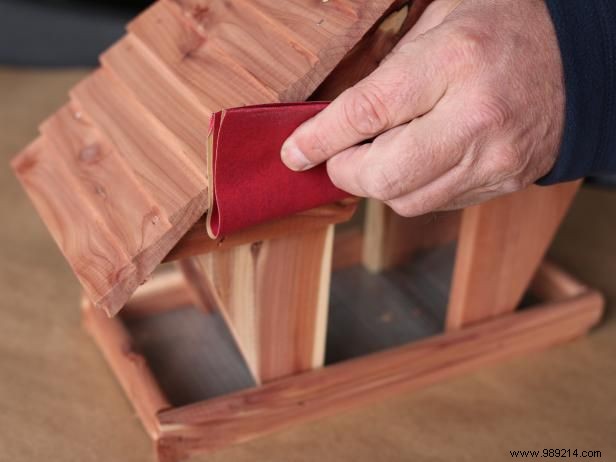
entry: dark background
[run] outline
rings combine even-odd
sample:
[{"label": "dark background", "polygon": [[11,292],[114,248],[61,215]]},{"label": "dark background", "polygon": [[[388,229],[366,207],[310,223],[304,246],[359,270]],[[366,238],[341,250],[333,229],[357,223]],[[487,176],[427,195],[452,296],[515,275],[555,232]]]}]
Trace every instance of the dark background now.
[{"label": "dark background", "polygon": [[47,66],[51,67],[95,65],[99,54],[124,33],[124,25],[152,2],[148,0],[0,0],[0,64],[27,66]]}]

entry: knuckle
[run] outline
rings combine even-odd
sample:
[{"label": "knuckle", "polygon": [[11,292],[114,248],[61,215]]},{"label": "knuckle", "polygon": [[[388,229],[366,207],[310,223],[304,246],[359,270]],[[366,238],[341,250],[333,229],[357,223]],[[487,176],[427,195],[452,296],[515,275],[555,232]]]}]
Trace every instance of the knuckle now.
[{"label": "knuckle", "polygon": [[476,62],[482,58],[486,47],[486,44],[489,43],[490,38],[487,33],[476,27],[465,25],[457,27],[454,48],[460,56],[466,61]]},{"label": "knuckle", "polygon": [[469,132],[472,136],[487,132],[493,132],[505,129],[512,118],[512,112],[509,106],[503,98],[492,94],[484,90],[484,93],[476,98],[475,103],[471,107],[466,118],[466,125]]},{"label": "knuckle", "polygon": [[512,147],[503,147],[496,150],[492,156],[490,156],[489,167],[489,171],[496,176],[508,178],[520,176],[526,166],[526,159],[518,150]]},{"label": "knuckle", "polygon": [[472,67],[482,64],[485,60],[486,49],[490,39],[487,33],[481,30],[480,28],[465,24],[458,24],[451,27],[448,37],[441,46],[439,55],[444,65],[453,66],[458,69]]},{"label": "knuckle", "polygon": [[517,177],[513,177],[515,178],[510,178],[502,182],[500,187],[500,191],[505,194],[511,193],[522,190],[528,186],[525,181]]},{"label": "knuckle", "polygon": [[391,122],[385,102],[385,98],[381,90],[376,85],[363,84],[363,85],[350,88],[348,91],[348,97],[343,107],[343,114],[347,125],[359,135],[367,137],[380,133],[390,127]]}]

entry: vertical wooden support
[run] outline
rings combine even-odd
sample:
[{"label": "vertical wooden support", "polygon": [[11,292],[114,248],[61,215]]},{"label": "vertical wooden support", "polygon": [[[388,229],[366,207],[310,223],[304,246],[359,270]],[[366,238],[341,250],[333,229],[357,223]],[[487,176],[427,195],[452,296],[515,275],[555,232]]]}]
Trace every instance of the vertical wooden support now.
[{"label": "vertical wooden support", "polygon": [[454,330],[512,311],[517,307],[570,205],[580,185],[579,181],[547,187],[532,186],[524,190],[464,210],[462,220],[448,310],[447,329]]},{"label": "vertical wooden support", "polygon": [[366,205],[366,210],[362,256],[363,264],[369,271],[378,272],[392,267],[402,262],[416,251],[433,247],[455,240],[458,232],[461,214],[457,211],[430,214],[412,218],[406,218],[398,215],[382,202],[370,199]]},{"label": "vertical wooden support", "polygon": [[195,257],[200,276],[191,278],[190,284],[201,284],[211,296],[225,318],[256,380],[261,383],[285,376],[323,366],[333,240],[333,224],[323,227],[272,239],[245,244]]}]

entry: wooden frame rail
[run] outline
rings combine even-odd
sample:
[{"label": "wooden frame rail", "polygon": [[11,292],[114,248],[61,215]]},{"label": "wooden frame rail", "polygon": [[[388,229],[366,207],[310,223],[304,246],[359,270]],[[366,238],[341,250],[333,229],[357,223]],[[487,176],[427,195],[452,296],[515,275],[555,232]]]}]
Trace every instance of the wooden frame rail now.
[{"label": "wooden frame rail", "polygon": [[[174,462],[196,453],[206,452],[273,432],[289,425],[329,415],[404,391],[413,390],[500,361],[560,344],[581,336],[600,321],[604,302],[600,293],[578,282],[551,263],[542,263],[530,286],[536,295],[548,297],[542,303],[519,312],[501,316],[458,331],[449,332],[421,341],[307,372],[276,380],[261,386],[178,408],[171,408],[147,366],[145,359],[131,349],[130,341],[119,319],[106,317],[84,301],[85,325],[100,347],[156,445],[159,461]],[[145,314],[138,296],[136,302],[140,316]]]}]

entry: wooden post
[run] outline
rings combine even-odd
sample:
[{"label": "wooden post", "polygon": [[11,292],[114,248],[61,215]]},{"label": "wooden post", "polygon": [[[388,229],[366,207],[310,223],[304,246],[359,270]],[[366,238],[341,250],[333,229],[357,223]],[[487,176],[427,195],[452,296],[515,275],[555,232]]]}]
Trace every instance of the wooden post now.
[{"label": "wooden post", "polygon": [[[199,278],[194,273],[189,284],[202,286],[200,292],[212,298],[226,320],[257,382],[262,383],[278,378],[319,367],[323,365],[333,242],[333,224],[323,227],[229,248],[193,258],[199,271]],[[204,300],[204,305],[212,304],[210,300]]]},{"label": "wooden post", "polygon": [[525,190],[499,198],[465,210],[463,214],[448,310],[447,329],[454,330],[513,311],[519,303],[550,244],[580,185],[578,181],[547,187],[532,186]]},{"label": "wooden post", "polygon": [[461,215],[458,211],[439,213],[435,213],[413,218],[400,217],[382,202],[375,200],[368,200],[366,206],[362,259],[364,266],[372,272],[378,272],[392,267],[402,262],[418,250],[427,249],[453,241],[457,236]]}]

